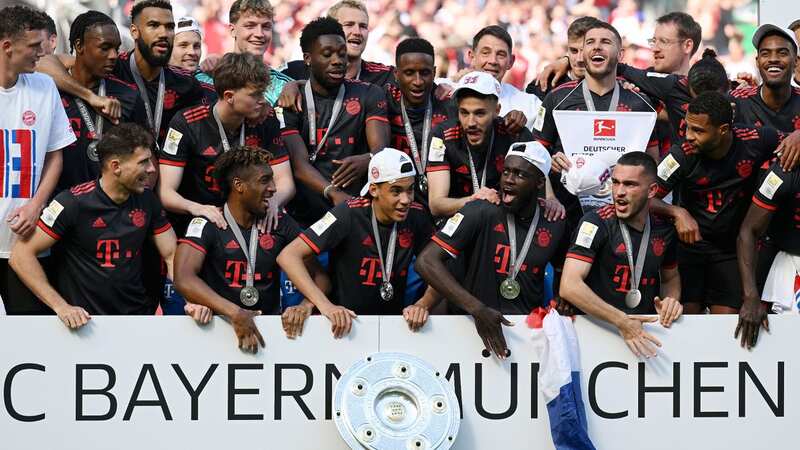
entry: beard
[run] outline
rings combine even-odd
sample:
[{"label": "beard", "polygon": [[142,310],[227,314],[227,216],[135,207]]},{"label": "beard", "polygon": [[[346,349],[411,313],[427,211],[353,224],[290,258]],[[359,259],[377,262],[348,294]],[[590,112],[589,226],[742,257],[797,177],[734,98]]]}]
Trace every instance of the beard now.
[{"label": "beard", "polygon": [[167,65],[171,57],[172,51],[172,45],[168,43],[168,51],[162,56],[158,56],[153,53],[152,48],[145,43],[143,39],[140,38],[136,40],[136,45],[146,62],[152,66],[157,67],[163,67]]}]

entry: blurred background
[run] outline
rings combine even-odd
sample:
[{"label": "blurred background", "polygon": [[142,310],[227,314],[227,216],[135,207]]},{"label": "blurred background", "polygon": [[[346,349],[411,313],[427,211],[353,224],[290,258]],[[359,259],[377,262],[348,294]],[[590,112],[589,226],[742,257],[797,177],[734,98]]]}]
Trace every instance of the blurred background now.
[{"label": "blurred background", "polygon": [[[437,51],[438,76],[447,76],[466,66],[465,49],[471,42],[471,37],[482,27],[491,24],[499,24],[507,28],[514,40],[515,66],[506,76],[506,81],[521,88],[547,63],[566,53],[566,29],[573,18],[588,15],[608,21],[618,29],[626,41],[625,62],[644,68],[650,64],[652,56],[646,40],[652,36],[656,18],[670,11],[683,11],[693,16],[703,28],[703,47],[714,47],[732,76],[741,71],[757,74],[753,64],[754,52],[750,40],[757,25],[758,0],[443,0],[366,0],[370,15],[370,36],[364,59],[393,65],[394,49],[399,41],[408,36],[420,36],[432,42]],[[273,47],[265,57],[272,66],[278,68],[286,61],[300,58],[299,33],[306,22],[325,13],[335,0],[274,0],[275,18]],[[196,18],[204,27],[204,55],[226,53],[232,46],[227,25],[229,7],[234,0],[172,0],[175,17],[190,15]],[[128,15],[133,1],[123,0],[27,0],[27,3],[45,10],[55,19],[59,30],[59,51],[64,51],[70,23],[74,17],[88,9],[102,10],[112,16],[125,32],[129,23]],[[695,56],[702,55],[702,46]],[[10,2],[0,0],[0,5]]]}]

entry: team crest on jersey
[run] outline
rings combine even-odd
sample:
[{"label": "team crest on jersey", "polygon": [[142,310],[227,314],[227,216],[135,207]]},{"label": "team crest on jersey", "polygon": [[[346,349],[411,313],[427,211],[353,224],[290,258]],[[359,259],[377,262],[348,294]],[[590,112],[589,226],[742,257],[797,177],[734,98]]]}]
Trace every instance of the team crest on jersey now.
[{"label": "team crest on jersey", "polygon": [[709,178],[707,176],[703,176],[696,181],[696,184],[699,186],[707,186],[710,182]]},{"label": "team crest on jersey", "polygon": [[796,130],[800,129],[800,115],[796,115],[793,119],[793,128]]},{"label": "team crest on jersey", "polygon": [[253,146],[257,147],[260,146],[260,139],[255,135],[247,135],[245,138],[245,145],[249,146]]},{"label": "team crest on jersey", "polygon": [[498,173],[502,173],[504,169],[504,156],[500,155],[498,155],[495,159],[495,167]]},{"label": "team crest on jersey", "polygon": [[537,245],[540,247],[545,248],[549,246],[551,242],[552,238],[552,233],[548,230],[540,227],[537,231]]},{"label": "team crest on jersey", "polygon": [[266,251],[271,250],[274,246],[274,240],[271,234],[269,233],[264,233],[259,239],[259,244],[262,249]]},{"label": "team crest on jersey", "polygon": [[505,233],[505,227],[502,223],[498,223],[494,228],[494,231],[501,233]]},{"label": "team crest on jersey", "polygon": [[164,92],[164,96],[163,105],[164,109],[173,109],[176,103],[178,97],[176,91],[169,89]]},{"label": "team crest on jersey", "polygon": [[413,243],[413,234],[410,229],[402,229],[398,234],[398,241],[401,248],[409,248]]},{"label": "team crest on jersey", "polygon": [[736,169],[738,173],[741,178],[748,178],[752,174],[753,164],[754,164],[752,160],[744,160],[737,163]]},{"label": "team crest on jersey", "polygon": [[27,126],[32,126],[35,124],[36,120],[36,114],[32,111],[30,110],[26,110],[22,115],[22,119],[23,123]]},{"label": "team crest on jersey", "polygon": [[137,208],[129,213],[129,217],[131,221],[137,228],[141,228],[145,225],[146,221],[146,213],[142,210]]},{"label": "team crest on jersey", "polygon": [[355,98],[351,98],[346,101],[346,106],[345,108],[348,113],[349,114],[354,116],[359,114],[361,111],[361,106],[359,101]]},{"label": "team crest on jersey", "polygon": [[654,255],[659,257],[663,255],[665,248],[665,243],[663,239],[659,237],[654,237],[651,242],[652,248]]}]

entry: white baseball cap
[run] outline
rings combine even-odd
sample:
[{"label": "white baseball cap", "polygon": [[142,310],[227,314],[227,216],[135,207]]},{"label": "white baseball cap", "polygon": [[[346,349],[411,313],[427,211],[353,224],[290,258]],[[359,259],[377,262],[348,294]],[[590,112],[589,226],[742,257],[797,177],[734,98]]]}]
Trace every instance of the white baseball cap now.
[{"label": "white baseball cap", "polygon": [[368,193],[370,184],[386,182],[392,183],[402,178],[413,177],[416,175],[414,164],[410,157],[405,153],[396,149],[387,147],[376,153],[371,158],[368,169],[368,181],[362,189],[359,195],[364,196]]},{"label": "white baseball cap", "polygon": [[757,49],[765,36],[770,33],[777,34],[787,39],[792,45],[793,43],[796,53],[798,50],[798,44],[795,38],[795,34],[791,30],[783,28],[773,24],[764,24],[759,26],[753,36],[752,41],[753,46]]},{"label": "white baseball cap", "polygon": [[457,86],[454,90],[452,95],[455,98],[460,90],[471,90],[484,95],[494,95],[499,99],[501,91],[500,83],[490,74],[486,72],[474,71],[466,74],[461,78]]},{"label": "white baseball cap", "polygon": [[606,186],[611,174],[611,169],[622,154],[616,151],[604,151],[588,157],[579,156],[570,158],[572,166],[567,172],[562,175],[562,181],[568,191],[574,195],[588,196],[595,195]]},{"label": "white baseball cap", "polygon": [[178,19],[176,23],[174,34],[176,35],[183,32],[187,32],[192,31],[198,33],[202,38],[202,32],[199,24],[197,20],[190,16],[185,16]]},{"label": "white baseball cap", "polygon": [[536,141],[532,141],[530,142],[519,142],[511,145],[505,157],[506,159],[510,156],[518,156],[524,159],[533,165],[545,176],[550,172],[552,161],[550,154],[542,144]]}]

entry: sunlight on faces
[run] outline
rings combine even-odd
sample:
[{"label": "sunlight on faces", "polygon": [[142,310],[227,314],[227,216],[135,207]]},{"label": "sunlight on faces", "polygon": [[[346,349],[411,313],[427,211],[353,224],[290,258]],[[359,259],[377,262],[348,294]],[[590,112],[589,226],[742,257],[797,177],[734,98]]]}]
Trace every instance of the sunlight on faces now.
[{"label": "sunlight on faces", "polygon": [[466,136],[469,145],[474,146],[482,145],[489,135],[495,119],[499,115],[500,105],[496,98],[492,96],[482,99],[471,96],[464,96],[458,100],[458,120]]},{"label": "sunlight on faces", "polygon": [[687,111],[686,118],[686,142],[693,146],[699,152],[706,155],[711,153],[720,146],[724,136],[730,131],[730,124],[724,124],[717,126],[713,124],[707,114],[693,114]]},{"label": "sunlight on faces", "polygon": [[582,37],[573,40],[569,40],[567,44],[567,54],[572,74],[576,78],[584,78],[586,67],[583,58],[583,44],[584,38]]},{"label": "sunlight on faces", "polygon": [[797,56],[793,46],[790,41],[779,35],[769,35],[761,40],[757,53],[756,62],[761,78],[768,87],[775,88],[787,85],[790,83],[795,67]]},{"label": "sunlight on faces", "polygon": [[140,194],[147,188],[151,188],[152,179],[156,174],[156,170],[153,160],[151,150],[145,147],[137,147],[132,154],[124,155],[112,155],[105,164],[116,178],[118,183],[131,193]]},{"label": "sunlight on faces", "polygon": [[617,218],[628,219],[634,217],[646,207],[650,199],[655,197],[657,190],[657,184],[654,177],[645,173],[645,168],[641,166],[631,165],[623,165],[617,164],[614,168],[612,174],[612,194]]},{"label": "sunlight on faces", "polygon": [[422,53],[406,53],[400,56],[398,67],[394,70],[403,96],[409,105],[414,106],[420,106],[425,104],[431,88],[434,82],[435,70],[433,58],[430,55]]},{"label": "sunlight on faces", "polygon": [[617,62],[622,58],[621,44],[617,39],[616,35],[612,31],[602,28],[595,28],[588,31],[585,36],[583,50],[583,58],[586,65],[586,70],[588,74],[595,78],[602,78],[616,72]]},{"label": "sunlight on faces", "polygon": [[272,43],[272,39],[273,21],[268,16],[255,13],[256,12],[247,11],[241,14],[237,22],[230,25],[231,34],[234,39],[235,52],[240,53],[249,53],[260,57],[265,53]]},{"label": "sunlight on faces", "polygon": [[248,119],[255,119],[259,117],[266,106],[266,101],[263,95],[265,86],[261,85],[256,85],[251,83],[242,88],[234,90],[226,90],[223,94],[224,99],[230,106],[234,112]]},{"label": "sunlight on faces", "polygon": [[75,49],[76,57],[80,64],[88,69],[92,76],[102,78],[112,74],[119,55],[119,48],[121,44],[120,36],[116,26],[110,24],[106,24],[102,26],[93,26],[86,29],[83,38],[77,41]]},{"label": "sunlight on faces", "polygon": [[174,38],[175,25],[172,12],[166,9],[154,7],[148,7],[141,12],[130,28],[131,34],[136,42],[136,46],[149,64],[157,67],[166,65],[170,59]]},{"label": "sunlight on faces", "polygon": [[678,71],[683,64],[684,60],[689,59],[693,43],[688,39],[682,40],[679,36],[679,31],[678,26],[674,23],[670,22],[656,25],[653,37],[655,39],[655,43],[651,48],[653,52],[654,68],[655,72],[668,73],[672,73]]},{"label": "sunlight on faces", "polygon": [[415,177],[406,177],[390,182],[374,183],[369,185],[369,193],[373,200],[376,210],[376,218],[381,216],[389,218],[392,222],[401,222],[407,217],[410,205],[414,200],[414,187]]},{"label": "sunlight on faces", "polygon": [[255,216],[262,217],[266,215],[269,205],[269,199],[276,193],[276,187],[273,172],[270,166],[265,164],[258,164],[260,165],[251,166],[241,170],[240,175],[232,177],[231,190],[237,192],[240,197],[241,204],[245,207],[246,210]]},{"label": "sunlight on faces", "polygon": [[540,171],[532,164],[520,156],[516,155],[511,155],[506,158],[504,162],[504,168],[500,180],[500,188],[501,202],[504,207],[513,213],[518,213],[524,208],[534,202],[543,183],[544,179]]},{"label": "sunlight on faces", "polygon": [[344,80],[347,56],[347,49],[345,41],[338,35],[321,35],[313,42],[309,53],[304,53],[304,62],[308,65],[315,80],[323,86],[327,88],[338,88]]},{"label": "sunlight on faces", "polygon": [[16,36],[7,37],[0,41],[0,47],[5,52],[10,54],[9,67],[17,72],[24,73],[31,73],[35,71],[39,59],[45,55],[43,45],[45,34],[40,30],[28,30]]},{"label": "sunlight on faces", "polygon": [[170,61],[170,65],[178,67],[191,72],[197,71],[202,54],[202,43],[200,35],[196,32],[192,31],[186,31],[175,35],[173,49]]},{"label": "sunlight on faces", "polygon": [[496,80],[501,81],[508,70],[510,70],[514,62],[514,58],[508,46],[503,40],[491,35],[484,35],[478,43],[476,49],[469,51],[472,59],[471,66],[472,69],[490,73]]},{"label": "sunlight on faces", "polygon": [[360,57],[364,51],[367,43],[369,32],[369,16],[364,12],[355,8],[344,7],[338,10],[336,19],[342,27],[345,33],[347,50],[347,56],[354,59]]}]

